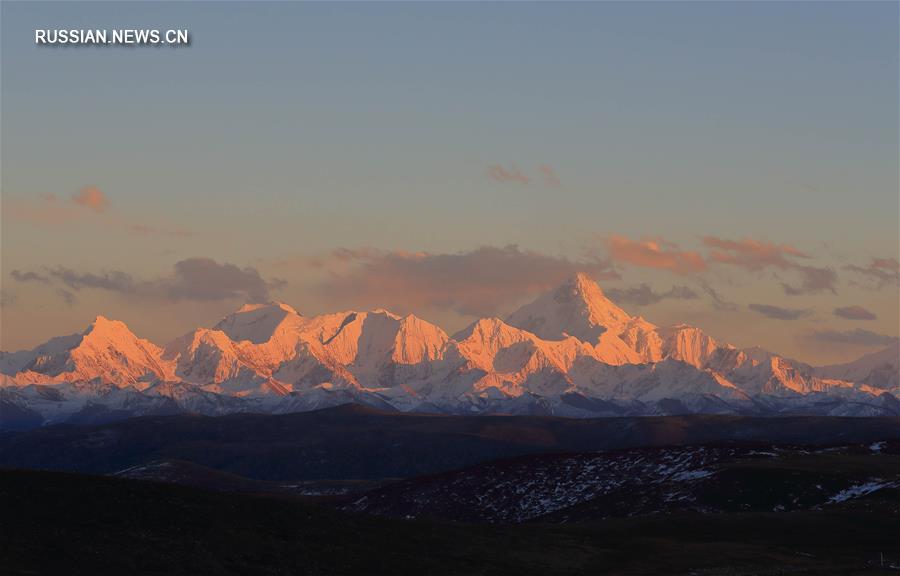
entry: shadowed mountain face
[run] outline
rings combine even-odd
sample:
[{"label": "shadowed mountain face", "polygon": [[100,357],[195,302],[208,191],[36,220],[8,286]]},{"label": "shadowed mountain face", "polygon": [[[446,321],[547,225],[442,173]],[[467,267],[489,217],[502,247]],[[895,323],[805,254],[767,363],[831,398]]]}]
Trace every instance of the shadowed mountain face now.
[{"label": "shadowed mountain face", "polygon": [[304,316],[283,303],[247,305],[210,328],[199,328],[161,347],[135,336],[125,324],[100,317],[83,333],[54,339],[33,350],[0,354],[0,428],[19,429],[61,422],[98,423],[136,416],[187,412],[214,415],[243,412],[290,413],[353,402],[396,410],[458,414],[541,414],[580,417],[691,414],[880,416],[900,414],[898,379],[900,345],[848,364],[817,369],[759,349],[743,350],[716,341],[698,328],[685,325],[657,326],[618,307],[587,275],[579,274],[504,319],[482,318],[450,338],[442,329],[412,315],[401,317],[384,310]]},{"label": "shadowed mountain face", "polygon": [[584,419],[506,416],[445,416],[388,412],[360,406],[349,405],[325,410],[283,415],[232,415],[220,417],[186,416],[145,417],[99,426],[55,426],[0,435],[0,466],[10,468],[33,468],[109,474],[160,460],[177,460],[256,480],[297,481],[332,479],[373,479],[407,477],[451,470],[494,459],[541,453],[578,452],[652,446],[681,446],[714,443],[747,442],[798,444],[864,443],[900,438],[900,418],[864,418],[802,417],[760,418],[702,415],[655,417]]}]

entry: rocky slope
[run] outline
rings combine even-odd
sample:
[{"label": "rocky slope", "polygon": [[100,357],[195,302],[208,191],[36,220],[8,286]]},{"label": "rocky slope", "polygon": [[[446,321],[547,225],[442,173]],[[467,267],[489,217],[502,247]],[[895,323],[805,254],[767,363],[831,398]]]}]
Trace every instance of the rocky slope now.
[{"label": "rocky slope", "polygon": [[883,441],[864,445],[815,446],[738,444],[651,448],[572,454],[548,454],[493,461],[460,470],[403,480],[353,496],[342,507],[347,510],[409,519],[426,518],[477,523],[568,522],[680,512],[780,512],[826,508],[883,490],[895,498],[900,492],[900,443]]}]

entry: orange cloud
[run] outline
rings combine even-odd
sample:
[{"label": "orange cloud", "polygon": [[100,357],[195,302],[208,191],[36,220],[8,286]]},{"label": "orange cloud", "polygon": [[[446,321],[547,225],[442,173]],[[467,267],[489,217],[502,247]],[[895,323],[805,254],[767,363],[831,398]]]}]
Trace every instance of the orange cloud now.
[{"label": "orange cloud", "polygon": [[499,182],[511,182],[524,185],[529,183],[530,179],[520,171],[518,167],[514,165],[509,169],[507,169],[500,165],[490,165],[487,170],[487,176],[492,180]]},{"label": "orange cloud", "polygon": [[78,193],[72,196],[72,201],[79,205],[89,208],[97,212],[105,212],[109,207],[110,203],[106,195],[98,188],[94,186],[86,186],[80,189]]},{"label": "orange cloud", "polygon": [[789,245],[764,242],[747,238],[737,241],[707,236],[702,238],[703,244],[714,249],[709,256],[710,261],[739,267],[751,271],[758,271],[770,267],[782,270],[793,270],[800,278],[800,283],[795,285],[782,282],[783,291],[789,295],[798,295],[828,291],[836,293],[837,274],[832,268],[811,266],[799,264],[793,259],[810,259],[809,255]]},{"label": "orange cloud", "polygon": [[659,239],[645,239],[637,242],[622,236],[614,235],[607,239],[607,249],[612,260],[645,268],[665,270],[681,275],[706,271],[707,265],[700,253],[690,251],[681,251],[675,244]]}]

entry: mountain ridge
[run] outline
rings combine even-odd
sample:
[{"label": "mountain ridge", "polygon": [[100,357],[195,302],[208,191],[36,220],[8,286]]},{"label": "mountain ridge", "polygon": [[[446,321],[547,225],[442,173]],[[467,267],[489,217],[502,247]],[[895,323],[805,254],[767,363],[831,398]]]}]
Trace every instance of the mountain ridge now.
[{"label": "mountain ridge", "polygon": [[246,305],[209,328],[197,328],[161,347],[135,336],[124,323],[100,316],[81,334],[55,338],[32,350],[0,354],[0,400],[6,412],[28,421],[57,422],[90,413],[138,414],[177,409],[217,414],[239,411],[288,412],[354,402],[402,410],[459,413],[545,413],[579,417],[684,413],[883,415],[898,414],[900,387],[897,381],[900,347],[892,347],[845,365],[816,368],[758,349],[743,350],[716,341],[701,329],[684,324],[660,327],[617,306],[586,274],[578,274],[504,318],[480,318],[451,337],[438,326],[413,315],[400,316],[383,309],[304,316],[280,301]]}]

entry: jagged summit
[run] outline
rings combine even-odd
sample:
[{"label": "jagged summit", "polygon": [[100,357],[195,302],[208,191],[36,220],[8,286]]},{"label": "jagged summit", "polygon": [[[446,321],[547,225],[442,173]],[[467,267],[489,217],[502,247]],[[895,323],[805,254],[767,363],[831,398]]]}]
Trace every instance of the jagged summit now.
[{"label": "jagged summit", "polygon": [[134,335],[125,323],[99,314],[83,332],[68,336],[54,338],[33,350],[4,355],[0,366],[7,375],[14,374],[24,383],[37,382],[80,382],[97,381],[118,386],[138,386],[149,379],[167,379],[171,374],[161,362],[162,349],[149,341],[141,339]]},{"label": "jagged summit", "polygon": [[585,273],[577,273],[554,290],[545,294],[511,314],[506,320],[510,325],[529,331],[545,339],[559,339],[569,335],[590,343],[595,343],[603,332],[616,331],[631,320],[631,316],[606,297],[598,284]]},{"label": "jagged summit", "polygon": [[522,330],[512,326],[501,319],[496,317],[483,317],[473,322],[453,335],[455,341],[461,342],[470,338],[474,335],[491,335],[517,333]]},{"label": "jagged summit", "polygon": [[102,336],[111,337],[119,335],[126,337],[134,337],[133,333],[125,323],[119,320],[110,319],[102,315],[97,315],[94,319],[82,333],[82,336]]},{"label": "jagged summit", "polygon": [[602,290],[597,282],[588,274],[584,272],[577,272],[569,277],[560,287],[572,286],[581,291],[603,294]]}]

